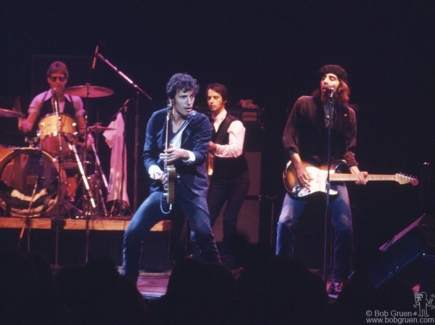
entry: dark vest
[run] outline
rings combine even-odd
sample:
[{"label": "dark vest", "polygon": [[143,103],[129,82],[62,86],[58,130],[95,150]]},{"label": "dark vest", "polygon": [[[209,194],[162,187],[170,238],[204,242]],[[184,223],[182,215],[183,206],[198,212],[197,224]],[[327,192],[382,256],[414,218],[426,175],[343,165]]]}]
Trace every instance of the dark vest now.
[{"label": "dark vest", "polygon": [[[53,106],[52,105],[51,98],[49,99],[44,101],[40,109],[40,113],[39,114],[40,118],[41,118],[47,115],[54,114]],[[67,101],[67,99],[65,99],[65,104],[64,109],[62,114],[64,114],[68,115],[74,119],[75,119],[75,109],[72,100],[71,96],[67,95],[65,95],[69,97]]]},{"label": "dark vest", "polygon": [[[248,170],[248,163],[243,152],[242,155],[238,157],[234,158],[223,158],[215,157],[214,164],[214,169],[213,173],[212,178],[217,178],[232,179],[237,177],[242,174]],[[228,113],[226,117],[221,123],[217,132],[213,130],[212,141],[219,144],[229,144],[229,138],[228,129],[231,123],[237,119],[230,115]],[[219,134],[223,134],[222,142],[215,142]],[[225,123],[228,118],[232,122],[230,123]]]}]

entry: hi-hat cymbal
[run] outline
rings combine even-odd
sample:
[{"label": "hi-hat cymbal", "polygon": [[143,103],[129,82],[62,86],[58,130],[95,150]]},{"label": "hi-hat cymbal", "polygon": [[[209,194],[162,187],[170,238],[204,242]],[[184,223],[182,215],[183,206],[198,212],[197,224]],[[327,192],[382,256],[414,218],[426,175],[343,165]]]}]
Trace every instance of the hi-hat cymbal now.
[{"label": "hi-hat cymbal", "polygon": [[0,108],[0,117],[11,117],[13,118],[24,117],[24,115],[22,113],[14,111],[14,110]]},{"label": "hi-hat cymbal", "polygon": [[105,127],[98,125],[94,125],[89,127],[88,128],[89,131],[93,131],[99,133],[97,132],[102,132],[108,130],[116,130],[113,128]]},{"label": "hi-hat cymbal", "polygon": [[104,97],[112,95],[114,92],[113,90],[100,86],[82,85],[78,85],[80,86],[75,86],[67,88],[63,91],[67,94],[88,98],[93,98]]}]

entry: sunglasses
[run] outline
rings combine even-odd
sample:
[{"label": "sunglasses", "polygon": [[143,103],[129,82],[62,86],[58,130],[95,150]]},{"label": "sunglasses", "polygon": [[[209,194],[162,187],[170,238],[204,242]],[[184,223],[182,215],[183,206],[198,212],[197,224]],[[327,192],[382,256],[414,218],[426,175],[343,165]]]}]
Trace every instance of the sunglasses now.
[{"label": "sunglasses", "polygon": [[65,77],[58,77],[54,76],[56,77],[50,77],[49,79],[53,82],[57,81],[55,80],[57,79],[61,82],[65,81],[67,78]]}]

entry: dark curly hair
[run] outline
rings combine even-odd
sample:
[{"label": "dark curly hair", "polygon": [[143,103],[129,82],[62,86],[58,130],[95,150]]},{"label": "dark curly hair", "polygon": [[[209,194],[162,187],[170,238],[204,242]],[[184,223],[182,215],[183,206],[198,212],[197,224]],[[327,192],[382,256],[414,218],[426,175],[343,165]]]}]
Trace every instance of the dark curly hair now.
[{"label": "dark curly hair", "polygon": [[177,92],[177,91],[181,90],[184,92],[191,90],[193,91],[195,95],[198,94],[199,90],[199,85],[196,79],[193,78],[193,77],[186,73],[177,73],[172,76],[168,82],[166,88],[166,93],[169,98],[174,98]]}]

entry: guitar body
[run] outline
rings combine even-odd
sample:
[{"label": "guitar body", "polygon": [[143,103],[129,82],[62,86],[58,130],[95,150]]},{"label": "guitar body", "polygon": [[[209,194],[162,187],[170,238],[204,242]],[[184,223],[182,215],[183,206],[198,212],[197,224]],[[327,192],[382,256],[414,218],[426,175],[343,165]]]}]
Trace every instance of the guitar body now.
[{"label": "guitar body", "polygon": [[[302,188],[298,182],[295,169],[291,161],[289,161],[283,174],[283,179],[286,190],[293,199],[306,199],[311,195],[315,193],[327,193],[326,189],[328,173],[327,166],[326,164],[320,165],[316,165],[305,162],[302,163],[312,179],[309,184],[309,188]],[[381,174],[375,175],[371,174],[367,175],[367,180],[374,181],[394,181],[402,185],[409,183],[415,186],[419,184],[417,178],[399,173],[398,174],[388,175]],[[341,161],[332,162],[329,174],[330,182],[337,181],[358,181],[358,174],[338,173],[336,172],[339,167],[345,164],[345,161]],[[330,195],[333,196],[337,195],[337,191],[333,190],[330,190]]]},{"label": "guitar body", "polygon": [[168,180],[164,188],[164,195],[168,204],[173,204],[175,200],[175,184],[177,176],[175,167],[172,165],[168,165],[165,170],[165,172],[167,175],[167,180]]},{"label": "guitar body", "polygon": [[207,164],[206,162],[207,172],[207,173],[210,178],[213,174],[214,168],[214,161],[215,157],[213,153],[209,151],[207,155]]},{"label": "guitar body", "polygon": [[[310,182],[310,189],[302,188],[299,184],[296,176],[296,172],[294,166],[291,161],[289,161],[283,174],[284,185],[287,191],[292,198],[297,199],[306,199],[308,196],[318,192],[325,193],[327,192],[326,188],[327,174],[327,164],[318,166],[311,164],[307,162],[303,162],[303,165],[312,178]],[[331,164],[332,169],[330,170],[330,174],[334,174],[339,167],[345,163],[344,161],[338,161]],[[337,195],[337,191],[330,189],[329,194],[333,196]]]}]

